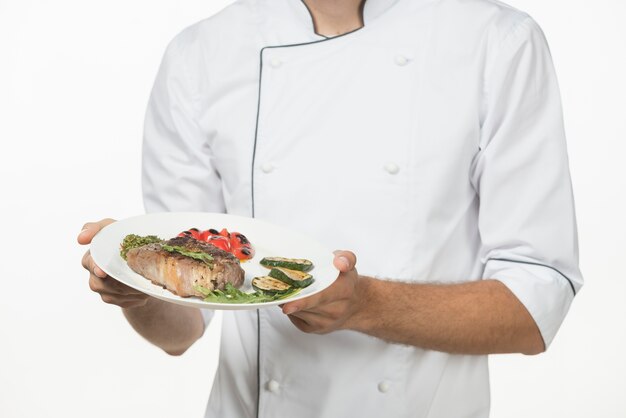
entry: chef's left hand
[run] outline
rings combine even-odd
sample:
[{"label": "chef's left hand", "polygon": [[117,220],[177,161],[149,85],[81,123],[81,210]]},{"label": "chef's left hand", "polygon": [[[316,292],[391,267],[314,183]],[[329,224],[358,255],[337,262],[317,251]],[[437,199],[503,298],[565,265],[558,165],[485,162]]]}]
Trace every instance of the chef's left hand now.
[{"label": "chef's left hand", "polygon": [[356,255],[349,251],[335,251],[334,266],[339,270],[339,274],[334,283],[324,290],[307,298],[284,304],[282,307],[283,313],[287,314],[292,323],[300,330],[307,333],[325,334],[340,329],[348,328],[349,321],[359,308],[358,286],[359,278],[356,268]]}]

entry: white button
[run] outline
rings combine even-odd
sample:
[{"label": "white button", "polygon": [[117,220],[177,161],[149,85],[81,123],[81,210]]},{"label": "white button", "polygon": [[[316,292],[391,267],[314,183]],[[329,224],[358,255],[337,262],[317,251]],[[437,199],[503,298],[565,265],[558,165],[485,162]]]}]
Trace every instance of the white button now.
[{"label": "white button", "polygon": [[274,380],[270,380],[267,385],[268,390],[273,393],[277,395],[280,391],[280,383]]},{"label": "white button", "polygon": [[407,63],[408,65],[409,60],[408,58],[402,55],[396,55],[395,59],[395,63],[400,66],[405,66]]},{"label": "white button", "polygon": [[274,170],[274,166],[270,163],[263,163],[261,166],[261,170],[265,173],[270,173]]},{"label": "white button", "polygon": [[270,65],[275,68],[277,68],[281,66],[282,65],[282,61],[278,58],[275,57],[270,60]]},{"label": "white button", "polygon": [[383,393],[387,393],[389,391],[391,383],[387,381],[382,381],[378,384],[378,388],[379,392]]},{"label": "white button", "polygon": [[394,175],[398,173],[400,169],[398,165],[394,163],[390,162],[384,166],[384,169],[390,174]]}]

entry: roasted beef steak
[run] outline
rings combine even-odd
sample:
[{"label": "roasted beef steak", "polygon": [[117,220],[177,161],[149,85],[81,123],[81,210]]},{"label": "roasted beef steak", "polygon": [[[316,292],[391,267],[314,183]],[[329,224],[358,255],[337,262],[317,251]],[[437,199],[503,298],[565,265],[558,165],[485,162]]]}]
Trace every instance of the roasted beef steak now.
[{"label": "roasted beef steak", "polygon": [[[218,289],[223,290],[226,283],[230,283],[237,288],[243,284],[245,274],[237,258],[231,254],[207,243],[202,242],[190,237],[177,237],[164,242],[151,244],[129,250],[126,256],[128,266],[134,271],[155,283],[182,297],[195,296],[202,296],[204,295],[193,288],[198,284],[210,290]],[[163,245],[183,249],[188,252],[209,254],[213,260],[209,263],[175,252],[163,250]]]}]

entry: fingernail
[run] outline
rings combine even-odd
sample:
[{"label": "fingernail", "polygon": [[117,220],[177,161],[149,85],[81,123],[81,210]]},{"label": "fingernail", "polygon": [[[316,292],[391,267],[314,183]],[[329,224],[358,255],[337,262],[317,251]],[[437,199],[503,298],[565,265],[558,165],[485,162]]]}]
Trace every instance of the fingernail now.
[{"label": "fingernail", "polygon": [[339,256],[338,258],[341,263],[342,263],[345,268],[348,268],[350,264],[349,260],[345,257],[343,256]]},{"label": "fingernail", "polygon": [[291,306],[293,307],[287,307],[284,311],[283,310],[284,314],[289,315],[294,313],[298,311],[298,309],[299,308]]},{"label": "fingernail", "polygon": [[106,273],[99,268],[95,266],[93,271],[96,276],[102,278],[106,277]]}]

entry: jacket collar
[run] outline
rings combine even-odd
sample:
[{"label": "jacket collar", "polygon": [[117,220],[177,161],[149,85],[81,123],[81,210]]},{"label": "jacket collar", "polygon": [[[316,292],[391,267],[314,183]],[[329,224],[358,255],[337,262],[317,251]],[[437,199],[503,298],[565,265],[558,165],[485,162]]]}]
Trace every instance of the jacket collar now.
[{"label": "jacket collar", "polygon": [[397,3],[400,1],[398,0],[366,0],[365,2],[363,14],[365,26],[370,23],[383,14]]}]

